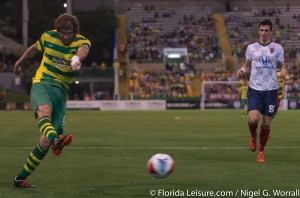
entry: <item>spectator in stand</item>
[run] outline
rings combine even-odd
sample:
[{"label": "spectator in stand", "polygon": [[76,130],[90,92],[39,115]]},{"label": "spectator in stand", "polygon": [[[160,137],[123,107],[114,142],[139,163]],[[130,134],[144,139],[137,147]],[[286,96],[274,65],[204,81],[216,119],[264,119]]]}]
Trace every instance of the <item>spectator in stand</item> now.
[{"label": "spectator in stand", "polygon": [[226,12],[231,12],[232,10],[230,3],[230,1],[226,1],[225,8]]},{"label": "spectator in stand", "polygon": [[105,62],[102,62],[100,66],[100,68],[103,72],[104,71],[106,70],[106,66]]},{"label": "spectator in stand", "polygon": [[103,96],[103,100],[112,100],[112,98],[108,91],[105,91]]},{"label": "spectator in stand", "polygon": [[93,61],[91,65],[91,68],[95,68],[94,69],[98,67],[97,63],[94,61]]},{"label": "spectator in stand", "polygon": [[84,100],[87,101],[91,100],[91,98],[89,94],[88,93],[84,93]]},{"label": "spectator in stand", "polygon": [[[134,59],[141,63],[148,62],[159,62],[163,61],[163,47],[187,47],[192,56],[195,61],[199,62],[205,60],[211,61],[220,55],[220,52],[217,39],[211,38],[210,33],[206,34],[209,36],[204,36],[202,32],[210,31],[214,32],[214,21],[211,15],[206,16],[199,19],[194,15],[184,15],[183,18],[178,21],[179,27],[170,32],[165,31],[158,25],[149,25],[146,21],[139,23],[132,23],[128,29],[127,34],[127,49],[130,59]],[[200,58],[198,54],[200,50],[204,54],[201,54],[202,58]],[[171,12],[174,14],[176,12]],[[159,22],[154,22],[159,24]]]},{"label": "spectator in stand", "polygon": [[120,54],[123,56],[125,55],[126,49],[126,45],[124,43],[120,43],[122,44],[119,44],[119,48],[118,46]]}]

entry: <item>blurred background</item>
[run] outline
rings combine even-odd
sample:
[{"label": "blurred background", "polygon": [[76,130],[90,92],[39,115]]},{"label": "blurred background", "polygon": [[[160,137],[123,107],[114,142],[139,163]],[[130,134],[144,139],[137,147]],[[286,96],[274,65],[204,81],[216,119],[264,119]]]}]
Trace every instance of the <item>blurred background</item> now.
[{"label": "blurred background", "polygon": [[284,95],[289,108],[299,108],[300,84],[299,78],[300,48],[300,2],[296,0],[182,0],[85,0],[0,0],[0,109],[25,109],[30,108],[29,99],[31,80],[39,64],[41,57],[37,57],[27,62],[21,76],[17,76],[12,73],[12,67],[28,46],[36,42],[44,31],[53,29],[54,21],[60,14],[67,12],[77,16],[80,23],[80,33],[90,39],[92,43],[90,54],[86,60],[77,80],[69,89],[68,100],[80,100],[84,101],[105,100],[165,100],[170,108],[180,104],[186,108],[199,108],[199,100],[206,100],[216,106],[220,103],[226,108],[239,108],[235,103],[240,98],[239,84],[225,83],[210,84],[204,87],[203,82],[212,81],[233,82],[237,81],[234,71],[241,66],[244,61],[244,55],[247,45],[258,40],[257,24],[263,19],[270,19],[273,23],[273,41],[281,44],[284,48],[286,61],[291,79],[286,83]]}]

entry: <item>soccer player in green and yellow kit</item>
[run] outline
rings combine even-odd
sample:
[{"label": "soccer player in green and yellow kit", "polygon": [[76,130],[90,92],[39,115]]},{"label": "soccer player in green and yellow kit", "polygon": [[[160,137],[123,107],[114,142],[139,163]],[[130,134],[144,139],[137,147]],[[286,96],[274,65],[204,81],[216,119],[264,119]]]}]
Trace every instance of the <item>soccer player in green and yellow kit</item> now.
[{"label": "soccer player in green and yellow kit", "polygon": [[281,73],[280,69],[277,69],[277,75],[278,79],[277,77],[278,85],[278,103],[277,107],[278,105],[277,109],[280,105],[281,100],[283,97],[283,89],[285,82],[285,78],[280,76],[280,71]]},{"label": "soccer player in green and yellow kit", "polygon": [[21,73],[21,66],[26,60],[35,56],[40,53],[43,53],[43,57],[39,67],[35,75],[31,89],[30,97],[35,116],[38,122],[38,127],[41,134],[40,141],[29,155],[23,167],[19,173],[14,179],[14,186],[24,188],[35,188],[36,186],[29,183],[26,178],[36,169],[46,155],[51,145],[54,155],[61,156],[63,147],[71,143],[74,135],[62,136],[64,128],[66,107],[66,101],[67,89],[74,80],[77,73],[81,66],[81,62],[87,57],[91,44],[89,40],[83,36],[79,34],[80,25],[78,21],[77,17],[66,13],[59,16],[55,21],[54,26],[54,30],[44,32],[39,40],[28,48],[19,60],[14,64],[14,73],[18,75]]},{"label": "soccer player in green and yellow kit", "polygon": [[241,107],[244,108],[245,111],[243,112],[243,116],[248,114],[247,109],[247,105],[248,101],[247,98],[248,84],[246,79],[243,80],[243,84],[240,88],[239,91],[240,91]]},{"label": "soccer player in green and yellow kit", "polygon": [[281,103],[281,101],[283,97],[283,90],[285,83],[286,85],[286,80],[290,79],[289,78],[289,75],[286,75],[283,77],[280,76],[280,69],[277,69],[277,73],[278,89],[278,101],[276,107],[276,111],[277,111]]}]

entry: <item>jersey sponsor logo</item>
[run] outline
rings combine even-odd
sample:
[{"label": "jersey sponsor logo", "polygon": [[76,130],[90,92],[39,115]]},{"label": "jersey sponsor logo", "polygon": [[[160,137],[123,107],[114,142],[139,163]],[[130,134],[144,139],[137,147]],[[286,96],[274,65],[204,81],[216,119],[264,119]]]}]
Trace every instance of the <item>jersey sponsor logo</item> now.
[{"label": "jersey sponsor logo", "polygon": [[272,66],[256,66],[256,69],[259,69],[257,70],[262,69],[270,69],[270,70],[275,68]]},{"label": "jersey sponsor logo", "polygon": [[271,62],[271,60],[269,56],[261,56],[260,55],[259,60],[262,65],[269,65]]},{"label": "jersey sponsor logo", "polygon": [[52,60],[51,61],[58,67],[63,68],[68,66],[70,61],[69,62],[65,59],[60,57],[52,57]]}]

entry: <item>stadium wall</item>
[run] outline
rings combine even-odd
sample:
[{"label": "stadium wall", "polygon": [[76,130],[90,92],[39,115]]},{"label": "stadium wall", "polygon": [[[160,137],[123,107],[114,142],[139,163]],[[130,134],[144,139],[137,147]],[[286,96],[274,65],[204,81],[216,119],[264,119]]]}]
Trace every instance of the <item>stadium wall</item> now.
[{"label": "stadium wall", "polygon": [[166,110],[166,101],[164,100],[123,100],[119,101],[115,100],[107,100],[105,101],[67,101],[67,109],[91,109],[108,110],[112,111],[113,110]]},{"label": "stadium wall", "polygon": [[[160,110],[183,109],[196,109],[200,110],[200,98],[198,102],[197,100],[191,101],[177,101],[155,100],[100,100],[102,101],[96,100],[91,101],[71,100],[67,101],[67,110],[90,110],[113,111],[119,111],[128,110],[132,111],[141,110]],[[31,110],[32,112],[32,107],[30,103],[25,103],[21,102],[13,103],[0,102],[0,110]],[[300,109],[300,100],[293,99],[289,100],[283,100],[279,109],[280,110],[291,110]],[[230,106],[226,105],[217,102],[211,103],[205,109],[240,109],[240,105],[239,101],[233,102],[238,105]]]}]

